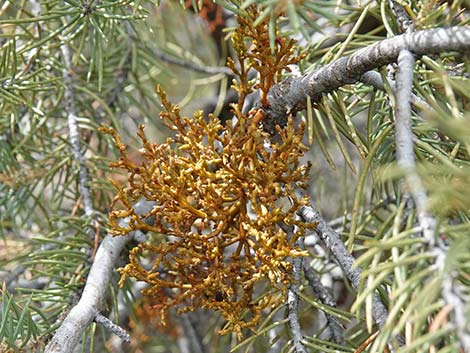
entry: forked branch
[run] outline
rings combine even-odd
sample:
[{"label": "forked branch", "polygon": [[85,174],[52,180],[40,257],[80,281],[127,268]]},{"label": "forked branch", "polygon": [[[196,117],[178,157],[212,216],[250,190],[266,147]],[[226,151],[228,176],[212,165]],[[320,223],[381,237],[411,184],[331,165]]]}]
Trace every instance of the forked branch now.
[{"label": "forked branch", "polygon": [[319,102],[324,94],[331,92],[345,85],[357,82],[364,73],[387,64],[396,62],[399,54],[403,50],[408,50],[417,56],[429,54],[436,54],[451,51],[464,52],[470,50],[470,26],[439,28],[407,33],[383,40],[361,49],[353,54],[334,61],[310,73],[298,78],[290,78],[280,82],[271,88],[268,95],[269,107],[265,109],[268,116],[265,128],[270,132],[274,132],[276,123],[281,126],[285,125],[289,114],[294,114],[306,108],[306,97],[310,96],[312,102]]}]

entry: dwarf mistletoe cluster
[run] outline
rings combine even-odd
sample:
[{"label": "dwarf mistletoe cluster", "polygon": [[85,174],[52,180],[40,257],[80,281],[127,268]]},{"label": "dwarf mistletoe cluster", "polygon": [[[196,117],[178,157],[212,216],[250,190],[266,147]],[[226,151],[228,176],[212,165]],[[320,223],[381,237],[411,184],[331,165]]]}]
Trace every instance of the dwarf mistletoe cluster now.
[{"label": "dwarf mistletoe cluster", "polygon": [[[239,79],[233,85],[240,97],[232,107],[234,119],[225,126],[212,114],[206,118],[200,110],[190,118],[181,116],[178,106],[171,104],[161,88],[157,88],[165,112],[161,113],[162,121],[175,133],[164,143],[159,145],[148,140],[142,125],[138,134],[142,142],[139,164],[132,160],[118,134],[113,129],[102,129],[113,135],[121,156],[112,166],[128,172],[128,183],[124,187],[114,182],[118,191],[114,201],[110,219],[114,234],[123,235],[132,230],[141,230],[151,233],[150,239],[130,251],[130,262],[119,271],[122,275],[121,284],[128,276],[149,284],[143,293],[152,298],[164,321],[169,308],[177,307],[179,312],[203,308],[219,311],[228,322],[222,333],[234,331],[240,336],[243,328],[254,328],[260,317],[261,311],[284,301],[291,278],[291,258],[307,255],[295,242],[311,225],[298,220],[295,213],[309,200],[296,196],[296,188],[305,188],[309,167],[298,162],[306,149],[302,142],[304,127],[290,119],[285,127],[277,127],[278,142],[271,142],[271,135],[262,129],[264,114],[261,109],[252,109],[248,114],[241,113],[246,97],[255,89],[260,89],[262,105],[267,104],[266,95],[270,87],[280,80],[282,71],[288,69],[287,65],[298,62],[302,57],[295,55],[294,41],[279,36],[270,46],[267,20],[256,26],[257,9],[253,7],[248,10],[250,18],[238,18],[239,25],[232,35],[232,43],[239,61],[229,60],[228,65]],[[149,213],[140,216],[135,213],[132,205],[141,198],[156,202]],[[129,228],[119,227],[119,220],[130,216]],[[256,80],[249,80],[247,72],[254,68],[258,73]],[[151,262],[152,266],[144,265],[143,259]]]}]

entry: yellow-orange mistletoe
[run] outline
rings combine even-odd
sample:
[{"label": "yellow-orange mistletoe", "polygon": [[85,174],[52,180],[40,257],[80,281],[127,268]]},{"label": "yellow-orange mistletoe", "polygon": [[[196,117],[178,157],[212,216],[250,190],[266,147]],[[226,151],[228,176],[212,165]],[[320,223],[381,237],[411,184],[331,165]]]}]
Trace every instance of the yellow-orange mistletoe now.
[{"label": "yellow-orange mistletoe", "polygon": [[[121,270],[122,280],[131,277],[148,284],[143,294],[152,297],[163,318],[170,307],[177,307],[180,312],[202,308],[211,309],[220,312],[228,322],[225,331],[236,331],[239,335],[244,327],[253,328],[258,321],[262,310],[283,301],[291,278],[291,258],[306,254],[294,244],[299,236],[303,236],[308,225],[297,220],[296,213],[308,200],[296,196],[295,189],[305,187],[309,167],[298,162],[306,148],[302,143],[303,125],[296,126],[290,118],[286,127],[278,127],[278,142],[271,142],[271,136],[260,127],[264,117],[262,110],[254,109],[246,114],[241,113],[245,96],[253,90],[246,75],[254,60],[262,60],[264,56],[281,55],[272,68],[271,72],[260,72],[261,90],[267,90],[266,83],[275,84],[281,70],[294,61],[292,57],[292,43],[282,38],[277,41],[274,50],[256,47],[257,39],[266,40],[267,22],[262,22],[258,28],[237,28],[232,39],[240,63],[229,62],[240,80],[234,84],[241,98],[233,107],[234,120],[225,126],[214,116],[206,117],[199,111],[190,118],[181,116],[178,106],[170,104],[162,90],[158,89],[165,112],[161,113],[162,121],[175,133],[164,143],[159,145],[148,140],[141,125],[138,134],[142,142],[140,153],[142,162],[136,163],[130,159],[118,134],[111,129],[104,129],[113,135],[121,156],[113,166],[128,171],[128,182],[124,187],[115,183],[118,192],[113,202],[110,217],[113,233],[126,234],[131,230],[142,230],[150,233],[149,241],[140,244],[131,250],[129,263]],[[133,209],[133,204],[142,197],[156,204],[149,213],[138,216]],[[119,220],[131,216],[128,228],[119,227]],[[249,14],[254,17],[240,22],[248,23],[256,17],[256,8],[251,8]],[[246,38],[251,33],[262,33],[263,38]]]}]

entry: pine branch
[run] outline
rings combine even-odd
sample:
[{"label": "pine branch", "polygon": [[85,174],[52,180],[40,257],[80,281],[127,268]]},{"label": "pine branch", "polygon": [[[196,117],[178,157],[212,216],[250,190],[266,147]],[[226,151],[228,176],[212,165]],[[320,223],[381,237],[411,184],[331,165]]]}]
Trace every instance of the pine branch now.
[{"label": "pine branch", "polygon": [[298,78],[289,78],[277,84],[270,89],[268,96],[269,106],[266,110],[267,117],[265,127],[269,132],[274,132],[276,125],[284,126],[287,120],[287,115],[296,113],[306,108],[306,97],[310,96],[312,103],[319,102],[324,94],[331,92],[345,85],[357,82],[363,74],[371,70],[396,61],[401,50],[408,50],[417,56],[453,51],[463,52],[470,49],[470,26],[432,29],[408,33],[383,40],[361,49],[349,56],[343,57],[330,63],[313,72]]},{"label": "pine branch", "polygon": [[436,220],[428,213],[428,198],[422,182],[416,171],[416,163],[414,155],[410,100],[412,87],[414,63],[414,58],[411,52],[407,50],[404,50],[399,53],[398,62],[399,71],[397,76],[396,99],[396,107],[395,111],[396,119],[396,137],[397,159],[398,165],[406,171],[405,181],[409,191],[414,201],[418,211],[418,219],[423,232],[423,236],[430,246],[433,246],[436,229]]},{"label": "pine branch", "polygon": [[[47,346],[45,352],[48,353],[70,353],[79,341],[83,332],[86,328],[95,318],[105,297],[108,286],[116,261],[124,247],[138,232],[132,232],[125,236],[115,236],[108,234],[104,239],[99,247],[89,273],[85,287],[79,301],[71,310],[54,335],[51,341]],[[134,205],[135,212],[139,215],[144,214],[151,210],[154,204],[145,200],[141,200]],[[122,219],[120,224],[123,228],[128,226],[130,218]]]},{"label": "pine branch", "polygon": [[289,288],[287,296],[287,302],[289,325],[291,330],[294,348],[296,353],[307,353],[306,349],[302,342],[303,338],[299,321],[298,314],[299,298],[297,293],[299,289],[300,277],[301,279],[302,264],[303,260],[299,257],[292,259],[292,278],[293,282]]},{"label": "pine branch", "polygon": [[392,12],[395,17],[398,24],[400,28],[403,32],[408,32],[413,31],[415,26],[413,21],[411,17],[408,15],[406,11],[397,1],[393,0],[388,0],[389,6]]},{"label": "pine branch", "polygon": [[454,286],[452,274],[445,274],[446,250],[444,246],[440,241],[436,242],[437,221],[433,215],[428,210],[429,199],[422,181],[416,170],[416,162],[414,154],[412,125],[410,101],[412,86],[414,66],[414,58],[412,53],[407,50],[402,50],[399,55],[398,60],[398,67],[395,115],[397,159],[397,164],[406,171],[405,180],[406,185],[416,207],[418,214],[418,219],[424,240],[436,257],[435,263],[438,270],[443,274],[442,293],[443,297],[447,304],[451,305],[454,311],[454,321],[460,341],[461,346],[463,350],[470,350],[470,333],[466,330],[465,309],[465,304],[456,286]]},{"label": "pine branch", "polygon": [[453,281],[454,273],[448,273],[443,280],[442,287],[442,294],[445,301],[452,306],[454,314],[453,323],[455,326],[458,338],[463,352],[470,352],[470,334],[468,317],[466,315],[467,312],[468,314],[469,302],[462,299],[462,294],[459,286],[455,285]]},{"label": "pine branch", "polygon": [[129,334],[123,328],[116,324],[111,321],[111,320],[99,313],[95,316],[95,322],[103,326],[105,329],[114,334],[120,338],[125,342],[131,342],[131,338]]},{"label": "pine branch", "polygon": [[[340,266],[353,287],[358,290],[360,284],[361,274],[362,272],[360,268],[355,268],[354,263],[355,259],[348,251],[341,238],[327,223],[313,207],[302,206],[298,214],[307,222],[316,224],[315,232],[323,241],[328,249],[329,249]],[[383,327],[387,321],[388,312],[385,306],[380,299],[378,295],[374,292],[373,297],[373,318],[379,327]],[[403,342],[403,337],[397,337],[397,340],[401,346]]]},{"label": "pine branch", "polygon": [[64,97],[65,101],[65,110],[68,115],[69,142],[70,142],[73,157],[78,165],[79,171],[78,177],[79,179],[79,192],[83,199],[83,204],[86,217],[92,218],[96,214],[91,197],[91,192],[88,186],[90,179],[87,167],[86,166],[86,158],[81,150],[80,143],[80,134],[78,124],[78,116],[75,102],[75,98],[73,86],[71,57],[70,48],[67,44],[62,44],[60,48],[61,50],[65,65],[62,71],[62,76],[65,87]]},{"label": "pine branch", "polygon": [[[328,291],[322,284],[320,279],[311,266],[304,261],[303,266],[304,273],[307,280],[312,290],[318,297],[321,302],[325,305],[332,307],[336,307],[336,301]],[[344,329],[339,320],[335,317],[329,313],[325,313],[326,318],[328,322],[328,326],[333,342],[340,344],[345,344],[344,333]]]},{"label": "pine branch", "polygon": [[[377,72],[372,70],[365,73],[360,77],[360,81],[373,87],[378,90],[385,91],[385,85],[381,75]],[[411,92],[411,102],[416,108],[420,110],[424,109],[428,110],[432,110],[432,107],[424,100],[418,96]],[[387,78],[387,82],[394,92],[396,91],[396,82]]]}]

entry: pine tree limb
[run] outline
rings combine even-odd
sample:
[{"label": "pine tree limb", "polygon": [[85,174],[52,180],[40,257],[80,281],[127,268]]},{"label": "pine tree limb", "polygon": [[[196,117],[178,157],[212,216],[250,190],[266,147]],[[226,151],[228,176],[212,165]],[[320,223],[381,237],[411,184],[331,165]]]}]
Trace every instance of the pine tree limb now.
[{"label": "pine tree limb", "polygon": [[[108,234],[104,239],[99,247],[89,273],[85,287],[79,301],[71,310],[54,335],[51,341],[46,347],[45,353],[68,353],[73,351],[86,327],[94,320],[106,295],[111,276],[116,262],[125,245],[133,238],[135,231],[125,236],[115,236]],[[143,214],[149,211],[155,203],[144,200],[140,200],[134,207],[136,214]],[[123,228],[128,226],[129,218],[121,220],[121,225]]]},{"label": "pine tree limb", "polygon": [[464,52],[470,50],[470,26],[465,26],[457,27],[432,29],[415,32],[410,32],[380,41],[359,50],[353,54],[334,61],[313,72],[298,78],[289,78],[273,86],[270,90],[268,95],[269,107],[264,110],[267,115],[265,122],[266,131],[274,132],[276,125],[285,126],[288,114],[294,114],[306,108],[306,97],[310,96],[312,103],[319,102],[324,94],[331,92],[345,85],[357,82],[363,74],[371,70],[396,61],[401,50],[408,50],[417,56],[453,51]]},{"label": "pine tree limb", "polygon": [[399,166],[406,170],[405,181],[408,189],[413,199],[417,209],[419,222],[422,229],[424,239],[431,246],[435,244],[436,221],[432,215],[428,212],[428,198],[423,184],[419,176],[416,171],[416,163],[414,155],[413,142],[413,138],[410,100],[413,80],[414,58],[412,53],[407,50],[402,50],[399,55],[398,60],[398,70],[396,90],[396,105],[395,110],[396,120],[395,124],[396,128],[396,137],[397,161]]},{"label": "pine tree limb", "polygon": [[436,255],[435,266],[443,276],[442,287],[441,291],[445,302],[453,307],[454,315],[453,320],[461,346],[464,351],[470,351],[470,338],[465,317],[465,304],[457,287],[454,283],[452,273],[446,273],[445,263],[448,251],[442,242],[436,240],[437,222],[434,216],[430,213],[428,208],[429,200],[424,185],[416,170],[416,162],[414,154],[413,139],[410,99],[411,95],[414,66],[414,56],[407,50],[402,50],[398,58],[398,70],[396,90],[396,102],[395,113],[397,160],[398,165],[406,170],[405,181],[407,188],[416,207],[423,238],[430,249]]}]

